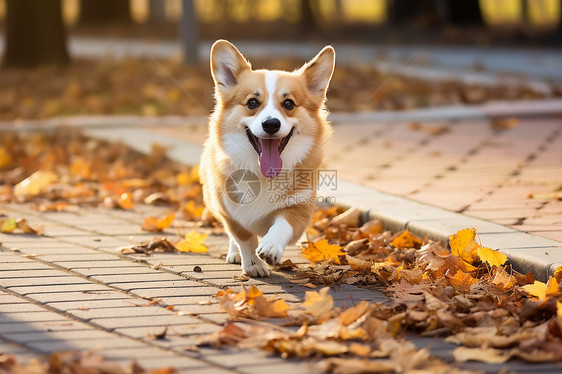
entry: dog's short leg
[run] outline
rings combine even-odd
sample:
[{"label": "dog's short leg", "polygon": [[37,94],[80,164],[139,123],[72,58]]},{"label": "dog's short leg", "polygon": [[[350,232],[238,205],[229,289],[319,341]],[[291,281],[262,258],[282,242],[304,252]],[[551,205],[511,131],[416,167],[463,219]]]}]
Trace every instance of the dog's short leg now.
[{"label": "dog's short leg", "polygon": [[236,264],[240,264],[241,262],[240,250],[237,243],[236,242],[232,237],[230,237],[228,253],[226,257],[226,261],[229,263]]},{"label": "dog's short leg", "polygon": [[248,241],[241,241],[237,239],[236,241],[240,249],[241,261],[241,266],[245,274],[256,277],[265,277],[269,276],[269,271],[266,264],[256,255],[255,250],[257,246],[257,237],[253,235]]},{"label": "dog's short leg", "polygon": [[263,259],[269,264],[273,265],[279,263],[283,254],[283,252],[286,246],[293,237],[294,233],[293,228],[284,217],[278,217],[270,228],[267,233],[262,239],[257,250],[258,256]]}]

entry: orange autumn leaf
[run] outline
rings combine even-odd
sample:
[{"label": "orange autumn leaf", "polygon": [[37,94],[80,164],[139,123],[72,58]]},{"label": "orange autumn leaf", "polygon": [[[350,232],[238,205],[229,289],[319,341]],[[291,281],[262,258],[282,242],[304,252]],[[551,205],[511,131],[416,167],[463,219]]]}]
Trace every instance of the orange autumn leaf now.
[{"label": "orange autumn leaf", "polygon": [[172,223],[175,217],[175,214],[173,213],[167,215],[159,221],[157,225],[157,229],[162,230],[170,226]]},{"label": "orange autumn leaf", "polygon": [[309,242],[306,248],[302,249],[301,255],[307,259],[312,262],[320,262],[324,260],[329,260],[335,262],[336,264],[340,264],[339,257],[345,255],[345,253],[339,245],[335,244],[329,244],[328,240],[324,239],[315,243]]},{"label": "orange autumn leaf", "polygon": [[163,231],[165,229],[170,226],[175,218],[175,214],[172,213],[167,215],[160,219],[152,216],[145,219],[143,224],[142,229],[146,231],[155,232]]},{"label": "orange autumn leaf", "polygon": [[451,249],[451,253],[456,256],[472,264],[477,256],[476,251],[480,246],[475,242],[476,234],[476,229],[464,229],[457,232],[456,234],[449,236],[449,242]]},{"label": "orange autumn leaf", "polygon": [[405,231],[393,240],[391,244],[397,249],[412,248],[419,248],[423,242],[418,237],[410,233],[407,228]]},{"label": "orange autumn leaf", "polygon": [[558,291],[559,284],[556,278],[550,278],[547,284],[539,281],[536,281],[532,284],[522,286],[523,289],[532,296],[540,300],[544,299],[549,296],[555,295]]},{"label": "orange autumn leaf", "polygon": [[237,298],[246,302],[250,305],[254,305],[254,303],[255,299],[261,296],[263,296],[263,294],[255,285],[251,285],[249,289],[247,291],[245,290],[241,291],[237,296]]},{"label": "orange autumn leaf", "polygon": [[338,317],[342,325],[347,326],[354,322],[361,317],[370,310],[371,306],[368,301],[362,300],[358,304],[354,306],[349,308],[341,313]]},{"label": "orange autumn leaf", "polygon": [[486,247],[479,247],[476,251],[478,256],[482,262],[486,262],[490,266],[499,266],[503,265],[507,261],[507,257],[503,254],[499,252]]},{"label": "orange autumn leaf", "polygon": [[457,271],[453,276],[446,275],[447,282],[453,287],[457,290],[468,291],[472,285],[476,284],[478,281],[469,274],[461,271]]},{"label": "orange autumn leaf", "polygon": [[122,194],[121,195],[117,201],[117,203],[122,209],[126,210],[130,210],[134,208],[136,204],[133,202],[132,198],[132,194],[126,192]]}]

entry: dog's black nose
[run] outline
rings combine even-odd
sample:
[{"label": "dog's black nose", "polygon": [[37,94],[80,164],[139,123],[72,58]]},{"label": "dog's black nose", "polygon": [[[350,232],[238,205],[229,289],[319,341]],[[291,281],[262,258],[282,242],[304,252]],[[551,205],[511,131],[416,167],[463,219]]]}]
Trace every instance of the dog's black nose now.
[{"label": "dog's black nose", "polygon": [[279,120],[279,119],[274,118],[265,119],[262,123],[263,130],[267,133],[271,135],[274,134],[279,131],[281,124]]}]

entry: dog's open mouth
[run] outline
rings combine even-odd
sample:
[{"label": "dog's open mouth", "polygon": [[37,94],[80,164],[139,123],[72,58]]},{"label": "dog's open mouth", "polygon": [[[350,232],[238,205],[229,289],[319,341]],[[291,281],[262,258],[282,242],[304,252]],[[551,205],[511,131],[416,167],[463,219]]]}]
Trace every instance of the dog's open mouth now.
[{"label": "dog's open mouth", "polygon": [[280,155],[287,145],[292,135],[293,135],[294,127],[293,127],[287,136],[283,138],[277,138],[269,139],[256,137],[250,130],[249,128],[246,128],[246,133],[250,143],[259,155],[260,168],[264,176],[271,178],[275,177],[280,173],[282,166],[282,160]]}]

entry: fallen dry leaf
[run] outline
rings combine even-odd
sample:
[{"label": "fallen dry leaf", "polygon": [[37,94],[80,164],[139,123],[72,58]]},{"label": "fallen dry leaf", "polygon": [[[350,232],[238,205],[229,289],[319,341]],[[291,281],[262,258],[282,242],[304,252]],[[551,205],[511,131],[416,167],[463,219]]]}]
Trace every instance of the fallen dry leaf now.
[{"label": "fallen dry leaf", "polygon": [[500,131],[504,131],[507,130],[517,127],[519,123],[517,118],[513,117],[508,117],[510,118],[499,118],[491,119],[490,121],[490,125],[492,129]]},{"label": "fallen dry leaf", "polygon": [[231,289],[222,290],[215,296],[218,300],[223,310],[228,313],[233,317],[237,317],[252,318],[256,319],[261,318],[280,318],[287,317],[287,313],[289,308],[285,301],[276,297],[266,297],[256,286],[252,285],[247,289],[245,287],[244,290],[238,293],[234,293]]},{"label": "fallen dry leaf", "polygon": [[181,252],[187,252],[204,253],[208,252],[208,248],[203,242],[208,238],[208,233],[199,233],[195,231],[191,231],[186,233],[184,239],[176,243],[176,248]]},{"label": "fallen dry leaf", "polygon": [[142,227],[143,230],[153,232],[158,232],[162,231],[170,226],[174,220],[175,216],[173,212],[161,218],[153,217],[154,216],[148,217],[144,220]]},{"label": "fallen dry leaf", "polygon": [[476,348],[458,347],[453,351],[453,355],[456,361],[462,362],[469,361],[478,361],[487,363],[496,364],[503,363],[509,360],[512,356],[508,351],[507,353],[503,350],[491,348]]},{"label": "fallen dry leaf", "polygon": [[556,278],[550,278],[547,284],[536,280],[533,284],[529,285],[522,286],[522,289],[540,300],[544,299],[548,296],[555,295],[558,291],[559,285]]},{"label": "fallen dry leaf", "polygon": [[476,251],[477,255],[482,262],[486,262],[490,266],[499,266],[503,265],[507,261],[507,257],[503,254],[499,252],[486,247],[479,247]]},{"label": "fallen dry leaf", "polygon": [[308,313],[319,319],[323,317],[328,314],[331,310],[334,304],[333,297],[329,293],[329,287],[324,287],[319,292],[313,291],[306,291],[305,296],[305,300],[303,304],[307,313]]},{"label": "fallen dry leaf", "polygon": [[324,239],[315,243],[308,242],[306,247],[301,251],[301,255],[307,259],[312,262],[320,262],[326,260],[336,262],[334,263],[339,264],[339,257],[345,255],[345,253],[339,245],[335,244],[329,244],[328,240]]},{"label": "fallen dry leaf", "polygon": [[360,216],[361,212],[357,207],[353,207],[340,214],[335,217],[331,220],[333,224],[340,225],[346,225],[351,227],[355,227],[359,225]]},{"label": "fallen dry leaf", "polygon": [[392,241],[392,245],[396,248],[400,249],[409,248],[420,248],[423,241],[416,236],[410,233],[408,229],[406,229],[397,237]]}]

